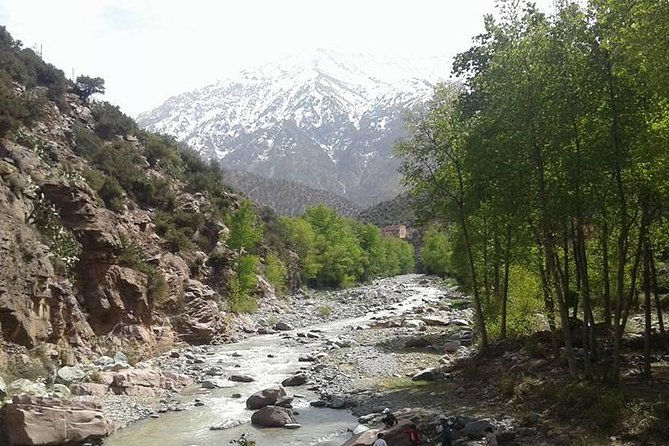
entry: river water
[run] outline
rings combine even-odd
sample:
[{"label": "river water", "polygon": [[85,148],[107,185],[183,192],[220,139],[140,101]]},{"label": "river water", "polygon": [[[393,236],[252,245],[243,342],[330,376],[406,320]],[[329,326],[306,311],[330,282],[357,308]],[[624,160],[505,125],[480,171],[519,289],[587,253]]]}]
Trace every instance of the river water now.
[{"label": "river water", "polygon": [[[225,345],[216,348],[213,355],[206,357],[208,363],[224,368],[225,375],[251,375],[256,381],[249,383],[228,382],[229,387],[208,391],[193,390],[193,398],[200,398],[206,405],[178,412],[168,412],[155,419],[148,419],[119,431],[104,441],[105,446],[204,446],[225,445],[248,431],[258,446],[274,445],[293,446],[339,446],[352,435],[346,430],[356,427],[357,421],[348,410],[310,407],[308,402],[317,398],[314,393],[306,390],[306,386],[287,388],[288,393],[296,395],[292,405],[298,413],[297,420],[303,426],[296,430],[256,427],[249,422],[253,411],[245,409],[245,400],[253,393],[279,383],[304,367],[306,363],[298,361],[299,356],[314,351],[324,340],[315,340],[309,344],[301,345],[286,341],[284,333],[251,337],[237,343]],[[417,284],[416,276],[398,278],[398,283],[405,282],[408,298],[399,303],[362,317],[347,319],[304,327],[300,331],[315,329],[321,330],[331,339],[357,325],[363,324],[374,317],[390,316],[407,312],[424,301],[438,300],[444,290]],[[240,425],[223,430],[210,430],[210,427],[224,422]],[[242,398],[234,398],[232,394],[241,394]]]}]

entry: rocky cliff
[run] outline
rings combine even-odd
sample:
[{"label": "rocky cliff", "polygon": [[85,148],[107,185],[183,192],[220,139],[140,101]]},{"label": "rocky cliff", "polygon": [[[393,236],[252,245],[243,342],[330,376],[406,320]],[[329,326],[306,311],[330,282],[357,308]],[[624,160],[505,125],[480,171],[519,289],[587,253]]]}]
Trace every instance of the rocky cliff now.
[{"label": "rocky cliff", "polygon": [[[29,94],[40,98],[31,119],[16,123],[0,139],[0,374],[6,379],[47,373],[54,365],[71,365],[85,358],[122,349],[137,356],[165,349],[180,341],[196,344],[224,341],[230,337],[228,324],[231,319],[225,292],[236,254],[223,243],[228,230],[223,219],[239,206],[239,198],[223,187],[214,170],[189,153],[178,149],[169,139],[138,130],[132,121],[107,104],[90,105],[73,93],[60,93],[57,101],[50,99],[48,91],[38,85],[27,88],[14,80],[9,94],[12,101]],[[273,298],[273,288],[261,279],[254,295],[261,301]]]}]

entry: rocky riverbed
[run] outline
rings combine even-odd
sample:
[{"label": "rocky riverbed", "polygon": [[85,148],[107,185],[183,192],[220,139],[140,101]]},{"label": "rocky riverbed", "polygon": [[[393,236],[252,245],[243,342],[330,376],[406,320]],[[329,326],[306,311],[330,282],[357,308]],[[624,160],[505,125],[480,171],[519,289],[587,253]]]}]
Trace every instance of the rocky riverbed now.
[{"label": "rocky riverbed", "polygon": [[[188,346],[130,365],[122,351],[114,357],[102,357],[91,363],[58,370],[51,386],[27,382],[19,391],[15,382],[10,392],[68,398],[94,404],[95,420],[105,419],[103,432],[150,418],[105,440],[111,445],[184,444],[179,435],[198,445],[218,444],[245,436],[263,446],[270,439],[282,438],[281,444],[371,444],[368,439],[380,427],[381,411],[389,407],[401,420],[400,427],[410,420],[417,423],[426,440],[437,440],[439,416],[446,416],[453,427],[456,444],[480,444],[484,427],[495,427],[502,444],[561,445],[559,432],[540,432],[512,418],[494,391],[454,371],[475,353],[471,311],[467,297],[436,279],[414,275],[375,281],[372,285],[336,292],[304,292],[293,296],[282,305],[263,309],[252,317],[240,318],[237,338],[244,341],[223,346]],[[254,424],[276,423],[300,429],[276,433],[250,428],[251,413],[248,409],[253,395],[280,386],[275,399],[268,402],[271,414],[252,415]],[[399,446],[406,436],[396,428],[388,433]],[[89,420],[89,430],[102,427]]]}]

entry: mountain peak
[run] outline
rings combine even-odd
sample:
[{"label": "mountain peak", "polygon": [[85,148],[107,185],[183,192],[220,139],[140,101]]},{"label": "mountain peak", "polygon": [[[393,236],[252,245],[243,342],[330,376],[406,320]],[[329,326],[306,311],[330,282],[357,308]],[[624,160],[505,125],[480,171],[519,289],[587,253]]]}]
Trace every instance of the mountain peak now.
[{"label": "mountain peak", "polygon": [[138,120],[141,125],[151,130],[168,133],[189,144],[207,158],[219,159],[225,167],[250,171],[265,176],[299,182],[313,188],[326,190],[363,205],[378,199],[388,198],[400,190],[397,171],[398,162],[392,155],[392,145],[397,138],[404,136],[403,119],[407,110],[422,103],[432,95],[434,84],[440,80],[439,73],[448,73],[448,59],[439,57],[408,60],[368,54],[350,54],[322,48],[308,53],[286,56],[276,61],[245,70],[216,84],[171,98],[158,108],[140,115]]}]

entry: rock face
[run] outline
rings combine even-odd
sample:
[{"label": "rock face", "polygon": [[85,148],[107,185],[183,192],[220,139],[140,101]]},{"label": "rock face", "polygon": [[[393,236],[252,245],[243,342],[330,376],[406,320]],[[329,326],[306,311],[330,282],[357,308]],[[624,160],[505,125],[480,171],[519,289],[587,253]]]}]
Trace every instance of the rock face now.
[{"label": "rock face", "polygon": [[278,400],[286,396],[287,394],[283,386],[279,385],[265,389],[254,394],[249,397],[246,402],[246,408],[253,410],[257,410],[269,405],[273,405]]},{"label": "rock face", "polygon": [[[3,350],[25,353],[49,366],[75,365],[83,359],[131,346],[134,357],[149,354],[181,340],[197,345],[227,339],[229,332],[225,310],[220,304],[224,296],[233,256],[223,242],[216,244],[227,230],[219,215],[238,207],[238,197],[220,186],[215,204],[210,194],[187,189],[183,179],[178,180],[158,163],[148,163],[148,142],[133,135],[108,135],[104,141],[95,136],[96,123],[89,107],[75,95],[66,94],[64,108],[46,100],[33,125],[20,127],[0,138],[0,343],[11,344],[15,350]],[[157,193],[154,184],[164,185],[176,211],[188,217],[197,216],[202,222],[188,241],[192,247],[176,250],[168,246],[167,237],[158,227],[157,217],[164,209],[150,203]],[[95,145],[101,156],[114,156],[126,151],[127,158],[119,159],[118,172],[102,172],[88,145]],[[132,168],[152,186],[142,191],[143,199],[131,191],[131,183],[122,179]],[[96,178],[116,184],[117,203],[110,203]],[[209,267],[205,261],[212,252],[223,261],[217,268]],[[0,369],[12,361],[0,350]],[[258,289],[257,296],[265,298],[264,289]],[[61,378],[62,383],[68,385],[74,380]]]},{"label": "rock face", "polygon": [[253,424],[268,427],[283,427],[288,424],[294,424],[297,422],[291,409],[270,405],[261,408],[253,414],[251,420]]},{"label": "rock face", "polygon": [[67,402],[55,399],[34,397],[22,395],[12,398],[12,404],[4,405],[5,433],[10,446],[78,444],[99,439],[107,436],[116,428],[104,415],[99,404],[91,402]]}]

